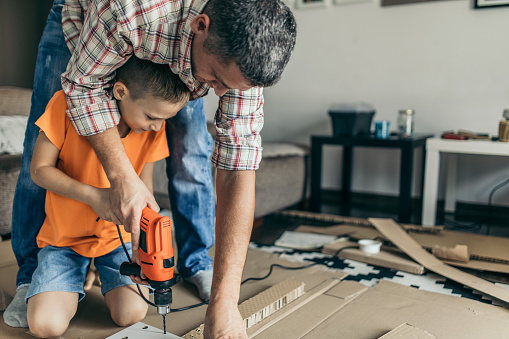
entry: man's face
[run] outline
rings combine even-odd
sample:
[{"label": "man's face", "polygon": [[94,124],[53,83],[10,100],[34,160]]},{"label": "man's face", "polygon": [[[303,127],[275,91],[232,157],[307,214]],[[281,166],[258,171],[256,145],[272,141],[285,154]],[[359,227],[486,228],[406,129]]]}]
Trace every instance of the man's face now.
[{"label": "man's face", "polygon": [[161,129],[163,122],[167,119],[175,116],[182,107],[183,105],[151,97],[147,98],[140,98],[134,101],[128,94],[126,96],[117,102],[121,113],[121,119],[136,133],[142,133],[146,131],[158,131]]},{"label": "man's face", "polygon": [[216,57],[203,51],[196,53],[192,53],[192,71],[194,76],[198,81],[206,83],[209,87],[213,88],[217,96],[222,96],[230,89],[248,90],[252,87],[247,82],[242,75],[238,67],[235,63],[225,66],[219,62],[217,57]]},{"label": "man's face", "polygon": [[221,96],[225,94],[230,89],[247,90],[252,87],[244,78],[237,64],[233,62],[227,65],[222,64],[216,56],[207,52],[204,47],[204,43],[208,35],[208,17],[203,14],[194,19],[192,25],[192,29],[195,34],[193,38],[191,50],[191,61],[193,76],[199,81],[205,83],[215,90],[216,95]]}]

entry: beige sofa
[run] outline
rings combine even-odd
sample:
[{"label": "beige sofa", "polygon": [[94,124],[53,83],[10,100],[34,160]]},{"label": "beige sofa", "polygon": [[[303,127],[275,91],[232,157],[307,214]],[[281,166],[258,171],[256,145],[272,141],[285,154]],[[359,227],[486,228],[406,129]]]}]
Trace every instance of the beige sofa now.
[{"label": "beige sofa", "polygon": [[[259,218],[284,208],[301,203],[305,197],[305,189],[307,185],[308,167],[308,148],[303,146],[289,143],[264,143],[263,157],[256,175],[256,202],[255,217]],[[7,238],[10,233],[11,225],[13,196],[21,162],[21,155],[0,154],[0,236]],[[30,107],[31,90],[13,87],[0,87],[0,115],[24,115],[28,116]],[[165,171],[166,162],[162,160],[156,164],[154,174],[154,194],[161,208],[170,208],[167,187],[168,180]],[[209,123],[209,130],[213,133],[214,127]],[[22,140],[25,135],[15,135]]]}]

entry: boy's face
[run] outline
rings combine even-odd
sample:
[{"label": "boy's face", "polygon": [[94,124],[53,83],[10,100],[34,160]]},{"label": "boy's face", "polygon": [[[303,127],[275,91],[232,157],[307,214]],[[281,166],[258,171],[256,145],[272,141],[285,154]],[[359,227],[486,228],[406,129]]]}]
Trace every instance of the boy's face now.
[{"label": "boy's face", "polygon": [[[133,100],[125,86],[122,86],[122,88],[114,90],[115,98],[116,98],[121,115],[121,119],[130,129],[136,133],[142,133],[146,131],[159,131],[161,128],[164,121],[169,118],[174,117],[183,106],[181,103],[175,103],[152,97],[142,98]],[[122,85],[124,84],[118,82],[114,85],[118,84]]]}]

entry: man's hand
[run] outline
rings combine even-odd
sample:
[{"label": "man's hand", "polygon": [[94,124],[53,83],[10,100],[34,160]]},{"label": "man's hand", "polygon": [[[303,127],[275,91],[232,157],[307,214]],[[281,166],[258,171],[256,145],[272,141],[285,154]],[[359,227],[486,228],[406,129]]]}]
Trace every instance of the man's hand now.
[{"label": "man's hand", "polygon": [[113,213],[117,219],[121,220],[126,232],[130,232],[132,237],[132,245],[133,261],[139,263],[138,252],[140,228],[140,221],[143,208],[148,206],[158,213],[160,209],[153,196],[145,184],[140,178],[136,176],[132,180],[118,181],[112,184],[110,191],[110,202]]},{"label": "man's hand", "polygon": [[204,332],[204,339],[246,339],[248,338],[243,320],[236,304],[232,304],[230,305],[217,302],[213,304],[209,304],[206,314]]}]

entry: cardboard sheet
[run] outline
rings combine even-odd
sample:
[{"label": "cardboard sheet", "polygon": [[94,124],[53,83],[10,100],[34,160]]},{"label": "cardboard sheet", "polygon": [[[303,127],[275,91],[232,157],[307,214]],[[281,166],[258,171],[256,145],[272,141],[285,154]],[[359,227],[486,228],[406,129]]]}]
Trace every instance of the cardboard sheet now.
[{"label": "cardboard sheet", "polygon": [[302,298],[293,305],[289,305],[290,307],[282,309],[277,318],[269,319],[264,323],[257,325],[248,331],[248,337],[258,339],[289,338],[299,338],[318,326],[326,319],[367,290],[367,287],[356,282],[350,281],[340,281],[327,280],[313,290],[309,291],[306,299]]},{"label": "cardboard sheet", "polygon": [[[426,331],[442,339],[452,339],[509,338],[509,310],[468,299],[424,291],[382,280],[379,284],[367,290],[351,302],[345,305],[301,338],[307,339],[326,338],[365,339],[370,338],[378,338],[386,334],[401,324],[406,322]],[[291,335],[287,338],[299,338]],[[292,321],[299,322],[298,318]]]},{"label": "cardboard sheet", "polygon": [[[354,260],[370,264],[394,269],[415,274],[422,274],[426,271],[423,266],[411,259],[406,255],[402,253],[396,253],[382,250],[376,254],[367,254],[358,249],[349,248],[347,249],[341,250],[338,256],[342,258]],[[358,243],[345,241],[337,241],[323,247],[322,253],[330,255],[333,255],[338,252],[341,248],[349,246],[354,246]]]},{"label": "cardboard sheet", "polygon": [[418,328],[408,323],[404,323],[388,333],[378,339],[404,339],[408,338],[417,339],[437,339],[437,337],[433,335],[428,332]]},{"label": "cardboard sheet", "polygon": [[390,219],[382,219],[370,218],[369,220],[383,235],[404,252],[418,262],[428,269],[476,290],[494,297],[503,301],[509,304],[509,290],[505,289],[487,281],[471,275],[445,264],[434,256],[430,254],[419,244],[404,231],[397,223]]},{"label": "cardboard sheet", "polygon": [[[77,312],[64,336],[67,339],[77,338],[96,339],[102,339],[115,334],[123,329],[112,321],[98,286],[94,286],[79,305]],[[311,290],[328,279],[342,279],[348,275],[342,272],[327,270],[324,266],[318,265],[307,269],[291,271],[275,268],[271,276],[263,281],[251,281],[241,286],[240,300],[244,301],[288,278],[292,277],[306,284],[306,290]],[[270,265],[274,263],[294,267],[305,266],[305,264],[279,259],[278,255],[255,250],[249,248],[243,279],[250,277],[259,277],[268,273]],[[206,306],[179,312],[171,312],[166,316],[167,331],[176,335],[181,336],[203,323],[205,318]],[[16,291],[15,282],[17,270],[17,266],[9,241],[0,242],[0,288],[12,297]],[[194,286],[182,282],[173,287],[173,301],[172,308],[178,308],[201,302]],[[8,326],[0,318],[0,338],[15,339],[19,338],[34,339],[27,332],[27,328],[12,328]],[[148,314],[142,323],[162,330],[162,319],[153,307],[149,307]]]}]

